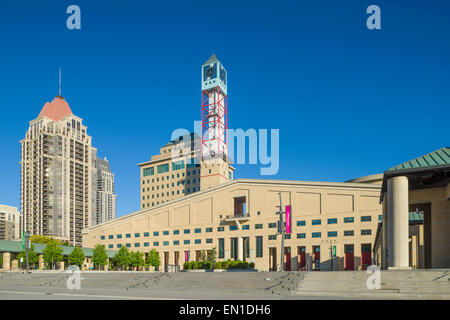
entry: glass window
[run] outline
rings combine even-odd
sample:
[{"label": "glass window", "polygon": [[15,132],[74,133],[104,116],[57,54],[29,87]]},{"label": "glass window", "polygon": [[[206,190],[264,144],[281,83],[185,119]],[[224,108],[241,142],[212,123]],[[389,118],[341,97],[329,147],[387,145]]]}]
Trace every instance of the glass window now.
[{"label": "glass window", "polygon": [[361,235],[371,235],[371,229],[364,229],[366,230],[361,230]]},{"label": "glass window", "polygon": [[117,236],[117,239],[122,239],[122,234],[117,234],[116,238]]},{"label": "glass window", "polygon": [[217,228],[218,232],[223,232],[224,231],[224,227],[219,227]]},{"label": "glass window", "polygon": [[257,236],[256,239],[256,257],[258,258],[263,257],[263,237],[261,236]]},{"label": "glass window", "polygon": [[108,247],[108,248],[112,249],[113,248],[113,244],[109,244]]},{"label": "glass window", "polygon": [[168,172],[169,170],[169,165],[167,164],[161,164],[163,165],[158,165],[157,168],[157,172],[158,174]]},{"label": "glass window", "polygon": [[242,230],[249,230],[250,229],[250,225],[242,225]]},{"label": "glass window", "polygon": [[354,236],[354,230],[345,230],[344,232],[344,236]]},{"label": "glass window", "polygon": [[361,222],[370,222],[371,220],[371,216],[361,216]]},{"label": "glass window", "polygon": [[213,242],[213,239],[209,238],[210,239],[206,239],[206,243],[209,244]]},{"label": "glass window", "polygon": [[126,243],[126,247],[129,248],[131,247],[131,244],[130,243]]},{"label": "glass window", "polygon": [[121,248],[122,246],[122,244],[117,244],[117,248]]},{"label": "glass window", "polygon": [[163,246],[168,246],[169,245],[169,241],[163,241]]},{"label": "glass window", "polygon": [[154,231],[153,234],[153,236],[159,236],[159,232],[158,231]]},{"label": "glass window", "polygon": [[190,244],[190,240],[184,240],[184,244],[186,245]]},{"label": "glass window", "polygon": [[255,224],[255,229],[262,229],[263,228],[263,224]]},{"label": "glass window", "polygon": [[134,243],[134,247],[140,247],[140,243]]},{"label": "glass window", "polygon": [[211,227],[207,228],[204,230],[208,233],[213,232],[213,228]]},{"label": "glass window", "polygon": [[297,226],[305,226],[306,225],[306,221],[304,220],[300,221],[297,221]]},{"label": "glass window", "polygon": [[230,227],[229,225],[229,230],[232,231],[233,231],[237,230],[237,226],[235,225],[231,225]]},{"label": "glass window", "polygon": [[184,229],[184,234],[190,234],[190,229]]},{"label": "glass window", "polygon": [[270,228],[276,228],[277,227],[277,223],[269,223],[268,226]]},{"label": "glass window", "polygon": [[277,236],[278,235],[269,235],[268,238],[270,240],[276,240]]},{"label": "glass window", "polygon": [[219,245],[218,256],[219,259],[223,259],[224,257],[224,238],[219,238],[218,241],[219,241]]},{"label": "glass window", "polygon": [[144,247],[149,247],[149,242],[144,242]]},{"label": "glass window", "polygon": [[126,238],[131,238],[131,234],[129,232],[127,235],[126,233]]},{"label": "glass window", "polygon": [[156,246],[154,247],[159,246],[159,242],[153,242],[153,246]]},{"label": "glass window", "polygon": [[329,219],[328,220],[328,224],[337,224],[337,218],[331,218]]},{"label": "glass window", "polygon": [[174,240],[173,243],[173,245],[179,245],[179,240]]},{"label": "glass window", "polygon": [[315,219],[317,220],[312,220],[312,223],[310,224],[315,225],[321,225],[321,220],[319,219]]},{"label": "glass window", "polygon": [[312,238],[320,238],[321,236],[321,232],[316,232],[312,233]]},{"label": "glass window", "polygon": [[180,234],[179,233],[179,230],[173,230],[173,234],[176,235]]},{"label": "glass window", "polygon": [[101,235],[100,238],[101,240],[105,240],[105,236],[103,235]]},{"label": "glass window", "polygon": [[201,228],[195,228],[195,233],[201,233]]},{"label": "glass window", "polygon": [[306,237],[306,233],[297,233],[297,239],[305,239]]},{"label": "glass window", "polygon": [[169,231],[163,231],[163,235],[166,235],[164,236],[169,235]]},{"label": "glass window", "polygon": [[135,238],[139,238],[140,237],[140,233],[135,233]]},{"label": "glass window", "polygon": [[337,237],[337,231],[329,231],[328,233],[328,237]]},{"label": "glass window", "polygon": [[154,174],[154,167],[149,167],[151,168],[144,168],[143,171],[143,175],[144,177],[149,176]]},{"label": "glass window", "polygon": [[182,161],[177,161],[172,163],[172,171],[180,170],[185,168],[185,164],[184,160],[180,160]]},{"label": "glass window", "polygon": [[344,223],[353,223],[354,221],[354,217],[345,217],[344,219]]},{"label": "glass window", "polygon": [[201,239],[195,239],[195,244],[201,244]]},{"label": "glass window", "polygon": [[113,235],[109,235],[108,237],[109,239],[113,239]]},{"label": "glass window", "polygon": [[144,232],[144,237],[149,237],[149,232]]}]

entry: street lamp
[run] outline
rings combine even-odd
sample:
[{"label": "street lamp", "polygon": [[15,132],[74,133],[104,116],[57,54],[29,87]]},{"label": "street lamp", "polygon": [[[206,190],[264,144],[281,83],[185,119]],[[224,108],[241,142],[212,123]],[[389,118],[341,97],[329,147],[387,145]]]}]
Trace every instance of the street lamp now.
[{"label": "street lamp", "polygon": [[334,258],[336,255],[336,246],[334,246],[332,245],[333,241],[334,243],[338,241],[334,239],[330,239],[328,240],[322,240],[322,242],[330,243],[330,250],[331,266],[330,271],[333,271],[333,264]]},{"label": "street lamp", "polygon": [[278,228],[277,233],[282,235],[281,236],[281,254],[280,267],[280,271],[284,271],[284,249],[285,229],[285,224],[283,214],[286,212],[283,212],[282,207],[281,193],[279,193],[280,202],[279,211],[276,212],[277,215],[279,215]]}]

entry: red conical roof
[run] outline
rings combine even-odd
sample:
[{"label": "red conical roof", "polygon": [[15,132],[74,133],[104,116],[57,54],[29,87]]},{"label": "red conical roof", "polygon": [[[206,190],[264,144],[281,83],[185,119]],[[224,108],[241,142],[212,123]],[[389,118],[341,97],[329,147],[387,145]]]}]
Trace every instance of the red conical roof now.
[{"label": "red conical roof", "polygon": [[64,99],[63,97],[58,96],[54,98],[52,102],[48,102],[45,104],[38,117],[45,116],[53,120],[58,121],[62,119],[64,117],[68,115],[72,114],[72,112],[68,104]]}]

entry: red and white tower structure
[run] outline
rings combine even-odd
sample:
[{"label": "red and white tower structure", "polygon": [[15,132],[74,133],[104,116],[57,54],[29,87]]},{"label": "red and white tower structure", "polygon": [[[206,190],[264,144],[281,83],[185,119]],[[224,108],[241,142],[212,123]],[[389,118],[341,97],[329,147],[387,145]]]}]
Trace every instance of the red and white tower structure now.
[{"label": "red and white tower structure", "polygon": [[234,168],[230,166],[228,158],[228,151],[226,129],[227,131],[227,72],[214,53],[202,66],[202,126],[201,149],[202,166],[201,181],[201,189],[203,189],[232,180]]}]

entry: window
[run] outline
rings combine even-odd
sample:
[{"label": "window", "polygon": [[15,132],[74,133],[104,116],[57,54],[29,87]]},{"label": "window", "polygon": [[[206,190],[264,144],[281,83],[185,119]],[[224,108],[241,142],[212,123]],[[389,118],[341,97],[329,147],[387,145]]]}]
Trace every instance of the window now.
[{"label": "window", "polygon": [[337,218],[331,218],[329,219],[328,220],[328,224],[337,224]]},{"label": "window", "polygon": [[195,228],[194,232],[197,234],[197,233],[201,233],[201,228]]},{"label": "window", "polygon": [[297,233],[297,239],[305,239],[306,237],[306,233]]},{"label": "window", "polygon": [[213,232],[213,228],[209,227],[210,228],[206,228],[205,231],[208,233]]},{"label": "window", "polygon": [[129,248],[131,247],[131,244],[130,243],[126,243],[126,247]]},{"label": "window", "polygon": [[100,238],[101,240],[105,240],[105,236],[103,234]]},{"label": "window", "polygon": [[255,224],[255,229],[263,229],[263,224]]},{"label": "window", "polygon": [[344,232],[344,236],[354,236],[354,230],[345,230]]},{"label": "window", "polygon": [[297,226],[305,226],[306,225],[306,221],[304,220],[302,221],[297,221]]},{"label": "window", "polygon": [[149,232],[144,232],[144,237],[149,237]]},{"label": "window", "polygon": [[219,244],[218,257],[219,259],[223,259],[224,257],[224,238],[219,238],[218,240]]},{"label": "window", "polygon": [[154,167],[149,167],[151,168],[144,168],[143,171],[143,175],[144,177],[152,175],[154,175]]},{"label": "window", "polygon": [[232,231],[233,231],[237,230],[237,226],[235,225],[231,225],[230,227],[229,225],[229,230]]},{"label": "window", "polygon": [[140,247],[140,243],[134,243],[134,247]]},{"label": "window", "polygon": [[195,239],[195,244],[201,244],[201,239]]},{"label": "window", "polygon": [[206,239],[206,243],[209,244],[213,242],[213,239],[209,238],[210,239]]},{"label": "window", "polygon": [[277,236],[278,235],[269,235],[268,238],[270,240],[276,240]]},{"label": "window", "polygon": [[173,245],[179,245],[179,240],[174,240],[173,243]]},{"label": "window", "polygon": [[122,234],[118,234],[116,235],[117,239],[122,239]]},{"label": "window", "polygon": [[242,230],[249,230],[250,229],[250,225],[242,225]]},{"label": "window", "polygon": [[154,247],[159,246],[159,242],[153,242],[153,246],[156,246]]},{"label": "window", "polygon": [[127,233],[129,234],[126,234],[126,238],[131,238],[131,234]]},{"label": "window", "polygon": [[163,246],[168,246],[169,245],[169,241],[163,241]]},{"label": "window", "polygon": [[371,235],[371,229],[364,229],[366,230],[361,230],[361,235]]},{"label": "window", "polygon": [[319,219],[315,219],[317,220],[312,220],[311,224],[314,225],[321,225],[321,220]]},{"label": "window", "polygon": [[139,238],[140,237],[140,233],[135,233],[135,238]]},{"label": "window", "polygon": [[354,221],[354,217],[345,217],[344,219],[344,223],[353,223]]},{"label": "window", "polygon": [[121,248],[122,246],[122,244],[117,244],[117,248]]},{"label": "window", "polygon": [[180,170],[185,168],[185,164],[184,160],[180,161],[177,161],[172,163],[172,171]]},{"label": "window", "polygon": [[312,233],[312,238],[320,238],[321,236],[321,232],[316,232]]},{"label": "window", "polygon": [[219,232],[223,232],[224,231],[224,227],[218,227],[217,230]]},{"label": "window", "polygon": [[154,231],[156,232],[153,232],[153,236],[159,236],[159,232],[158,231]]},{"label": "window", "polygon": [[169,165],[167,164],[161,164],[163,165],[158,165],[157,168],[157,172],[158,174],[168,172],[169,170]]},{"label": "window", "polygon": [[370,222],[371,220],[371,216],[361,216],[361,222]]},{"label": "window", "polygon": [[329,231],[328,233],[328,237],[337,237],[337,231]]},{"label": "window", "polygon": [[285,234],[285,239],[291,239],[291,234]]},{"label": "window", "polygon": [[169,231],[163,231],[163,234],[164,236],[169,235]]},{"label": "window", "polygon": [[256,257],[259,258],[263,257],[263,237],[261,236],[257,236],[256,239]]},{"label": "window", "polygon": [[277,227],[277,223],[269,223],[268,226],[270,228],[276,228]]},{"label": "window", "polygon": [[175,235],[179,235],[179,230],[173,230],[173,234]]},{"label": "window", "polygon": [[383,217],[382,215],[379,215],[378,218],[379,221],[382,221]]},{"label": "window", "polygon": [[108,238],[109,239],[113,239],[113,235],[109,235]]},{"label": "window", "polygon": [[184,234],[190,234],[190,229],[184,229]]},{"label": "window", "polygon": [[191,244],[190,243],[190,240],[184,240],[184,244],[187,245]]},{"label": "window", "polygon": [[109,244],[108,247],[108,248],[112,249],[113,248],[113,244]]},{"label": "window", "polygon": [[149,247],[149,242],[144,242],[144,247]]}]

